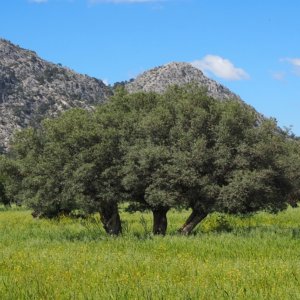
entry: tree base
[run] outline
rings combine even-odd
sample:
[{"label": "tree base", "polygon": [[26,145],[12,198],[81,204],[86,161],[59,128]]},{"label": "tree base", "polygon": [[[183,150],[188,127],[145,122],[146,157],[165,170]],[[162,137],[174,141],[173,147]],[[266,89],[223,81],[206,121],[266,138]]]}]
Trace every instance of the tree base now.
[{"label": "tree base", "polygon": [[207,215],[206,213],[198,211],[199,210],[193,210],[191,214],[188,218],[184,224],[178,231],[180,234],[185,235],[190,235],[193,230]]},{"label": "tree base", "polygon": [[152,210],[153,216],[153,234],[156,235],[165,235],[166,233],[168,223],[167,222],[167,213],[169,209],[164,207],[162,208],[156,208]]},{"label": "tree base", "polygon": [[117,204],[109,204],[105,205],[102,205],[101,209],[100,210],[100,219],[107,234],[112,235],[118,235],[122,233],[122,229],[120,216],[118,211],[118,207]]}]

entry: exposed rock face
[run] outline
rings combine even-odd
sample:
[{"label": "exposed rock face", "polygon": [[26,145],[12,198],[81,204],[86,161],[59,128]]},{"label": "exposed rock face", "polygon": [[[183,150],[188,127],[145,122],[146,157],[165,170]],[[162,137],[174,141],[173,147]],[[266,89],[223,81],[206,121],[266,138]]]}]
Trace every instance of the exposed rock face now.
[{"label": "exposed rock face", "polygon": [[215,81],[208,78],[198,69],[194,67],[188,63],[182,63],[174,62],[153,69],[145,72],[137,77],[134,81],[126,85],[126,89],[130,92],[144,91],[147,92],[151,91],[155,92],[162,93],[171,85],[177,85],[179,86],[190,83],[195,83],[207,89],[209,95],[215,98],[223,100],[224,99],[235,98],[240,99],[237,95],[233,93],[227,88],[219,84]]},{"label": "exposed rock face", "polygon": [[[113,92],[113,88],[107,86],[100,80],[79,74],[58,64],[54,64],[41,59],[35,52],[23,49],[5,40],[0,39],[0,153],[6,150],[10,139],[14,131],[29,126],[37,126],[44,117],[53,117],[70,108],[77,107],[88,109],[92,109],[94,105],[104,103]],[[145,72],[132,81],[119,83],[125,86],[130,93],[141,91],[162,93],[171,85],[183,85],[189,83],[195,83],[207,89],[209,95],[220,100],[234,98],[241,99],[227,88],[208,78],[198,69],[187,63],[170,63]]]},{"label": "exposed rock face", "polygon": [[46,116],[55,116],[67,109],[74,107],[80,107],[90,109],[94,105],[105,102],[111,93],[111,90],[100,80],[84,75],[78,74],[67,68],[51,63],[45,61],[38,57],[35,52],[26,50],[14,45],[8,41],[0,39],[0,152],[7,147],[9,139],[15,130],[31,125],[36,125],[40,120]]}]

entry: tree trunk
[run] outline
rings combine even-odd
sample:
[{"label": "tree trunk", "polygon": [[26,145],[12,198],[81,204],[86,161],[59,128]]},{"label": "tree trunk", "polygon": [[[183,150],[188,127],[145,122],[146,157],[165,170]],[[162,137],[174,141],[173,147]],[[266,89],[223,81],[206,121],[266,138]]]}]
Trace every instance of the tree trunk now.
[{"label": "tree trunk", "polygon": [[156,208],[152,210],[153,216],[153,234],[156,235],[164,235],[166,234],[167,226],[167,213],[169,209],[170,208],[161,207],[163,208]]},{"label": "tree trunk", "polygon": [[116,203],[112,203],[114,204],[110,204],[102,205],[100,209],[100,219],[106,232],[107,233],[111,235],[118,235],[123,232],[122,231],[121,222],[120,216],[118,211],[118,207]]},{"label": "tree trunk", "polygon": [[193,210],[191,214],[186,221],[182,227],[178,230],[180,234],[185,235],[189,235],[192,231],[207,215],[206,213],[198,211],[199,210]]},{"label": "tree trunk", "polygon": [[291,195],[290,196],[287,202],[288,202],[289,205],[293,208],[297,208],[298,206],[298,201],[299,197],[298,196],[300,195],[293,194]]}]

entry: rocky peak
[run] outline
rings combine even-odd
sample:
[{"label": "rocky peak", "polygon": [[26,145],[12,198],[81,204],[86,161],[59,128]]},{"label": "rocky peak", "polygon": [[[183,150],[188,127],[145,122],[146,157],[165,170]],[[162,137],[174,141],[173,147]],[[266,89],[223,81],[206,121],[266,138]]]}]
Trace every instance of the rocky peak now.
[{"label": "rocky peak", "polygon": [[[53,64],[42,59],[34,52],[19,47],[4,39],[0,39],[0,152],[7,149],[10,138],[15,130],[29,126],[36,126],[44,117],[53,117],[70,108],[77,107],[91,109],[96,105],[105,102],[113,92],[111,88],[106,86],[101,80],[77,73],[59,64]],[[145,72],[128,82],[121,82],[130,93],[141,91],[147,92],[151,91],[162,93],[171,85],[182,85],[190,83],[195,83],[207,89],[209,95],[220,100],[235,98],[241,100],[238,96],[225,87],[213,80],[208,78],[198,69],[187,63],[173,62]]]},{"label": "rocky peak", "polygon": [[54,64],[46,61],[37,56],[35,52],[20,48],[6,40],[0,39],[0,150],[7,147],[9,139],[15,130],[30,125],[34,125],[39,124],[40,120],[48,116],[55,116],[67,109],[74,107],[79,107],[90,109],[95,105],[105,102],[111,93],[111,90],[100,80],[84,75],[79,74],[58,64]]},{"label": "rocky peak", "polygon": [[162,66],[154,68],[141,74],[132,82],[126,85],[126,89],[130,92],[144,91],[147,92],[151,91],[155,92],[162,93],[171,85],[179,85],[179,86],[190,83],[195,83],[206,88],[209,95],[214,97],[218,99],[239,98],[236,94],[232,93],[230,90],[213,80],[206,77],[202,72],[202,71],[194,67],[190,63],[177,62],[173,62]]}]

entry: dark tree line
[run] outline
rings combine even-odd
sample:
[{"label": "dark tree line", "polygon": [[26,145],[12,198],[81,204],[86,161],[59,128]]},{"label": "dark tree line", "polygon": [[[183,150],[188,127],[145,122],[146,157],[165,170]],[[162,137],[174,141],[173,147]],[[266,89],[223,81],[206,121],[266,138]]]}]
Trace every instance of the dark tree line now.
[{"label": "dark tree line", "polygon": [[110,234],[120,234],[122,229],[118,207],[121,202],[129,203],[129,210],[151,210],[153,214],[153,234],[165,234],[167,229],[167,213],[172,208],[191,208],[191,214],[179,230],[183,234],[188,234],[209,214],[216,211],[238,214],[245,214],[263,210],[275,212],[285,209],[288,203],[297,202],[299,194],[300,149],[299,142],[287,132],[280,131],[273,119],[263,119],[250,107],[236,100],[219,101],[207,96],[206,92],[192,85],[181,88],[172,87],[165,94],[147,93],[128,94],[121,87],[108,103],[100,106],[95,111],[90,112],[79,109],[70,110],[57,119],[45,120],[39,129],[27,129],[17,134],[13,139],[10,152],[0,160],[0,198],[3,203],[15,202],[25,204],[34,210],[33,215],[52,218],[62,214],[69,214],[79,209],[88,214],[99,213],[105,230]]}]

